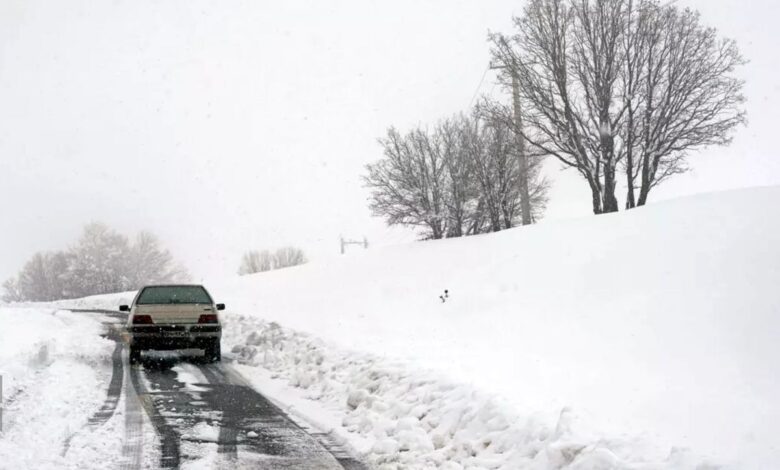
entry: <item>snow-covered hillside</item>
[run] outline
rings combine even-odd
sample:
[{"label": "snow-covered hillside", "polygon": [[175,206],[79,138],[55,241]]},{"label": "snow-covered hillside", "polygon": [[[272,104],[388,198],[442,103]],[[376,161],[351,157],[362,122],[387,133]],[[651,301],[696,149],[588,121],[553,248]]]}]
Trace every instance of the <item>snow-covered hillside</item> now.
[{"label": "snow-covered hillside", "polygon": [[[451,379],[503,397],[521,417],[536,416],[551,423],[566,406],[590,429],[605,436],[644,436],[661,448],[688,447],[714,461],[744,468],[770,468],[780,464],[780,289],[780,187],[718,193],[663,203],[630,212],[516,229],[492,235],[424,243],[352,254],[340,260],[249,277],[211,287],[234,311],[249,313],[354,349],[409,362],[444,373]],[[446,288],[451,295],[445,304],[438,297]]]},{"label": "snow-covered hillside", "polygon": [[[361,448],[385,468],[589,468],[694,468],[706,462],[731,468],[768,469],[780,463],[780,317],[780,187],[718,193],[662,203],[624,213],[519,228],[496,234],[354,252],[344,257],[280,271],[207,283],[214,296],[228,304],[226,344],[247,366],[240,370],[274,392],[281,401],[296,402],[300,412],[319,406]],[[101,300],[114,304],[120,296]]]}]

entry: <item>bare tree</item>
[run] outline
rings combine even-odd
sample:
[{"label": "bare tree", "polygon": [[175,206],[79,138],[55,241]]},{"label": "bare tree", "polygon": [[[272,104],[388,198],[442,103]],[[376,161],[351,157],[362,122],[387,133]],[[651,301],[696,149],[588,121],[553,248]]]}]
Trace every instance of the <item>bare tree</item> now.
[{"label": "bare tree", "polygon": [[514,201],[518,199],[517,183],[519,166],[512,163],[516,160],[511,156],[513,140],[510,129],[498,123],[483,125],[477,120],[472,120],[469,124],[469,132],[465,132],[465,146],[469,151],[472,158],[475,179],[478,183],[480,199],[485,212],[489,231],[495,232],[512,226],[514,207]]},{"label": "bare tree", "polygon": [[392,127],[388,132],[387,137],[378,141],[384,150],[384,159],[367,166],[368,174],[363,180],[372,191],[370,207],[374,215],[386,217],[387,223],[422,227],[426,238],[441,239],[447,234],[446,205],[444,199],[446,188],[446,168],[441,153],[433,150],[428,133],[418,128],[403,136]]},{"label": "bare tree", "polygon": [[67,284],[66,297],[81,297],[90,295],[120,292],[128,289],[130,282],[128,274],[130,246],[126,237],[112,230],[102,223],[91,223],[85,227],[79,240],[69,251],[71,258],[65,277]]},{"label": "bare tree", "polygon": [[519,130],[528,144],[539,152],[554,156],[568,166],[575,168],[587,181],[591,190],[594,214],[618,210],[615,194],[615,172],[621,153],[615,148],[614,129],[620,112],[614,109],[614,85],[618,76],[619,50],[616,45],[621,29],[620,0],[596,0],[597,7],[591,7],[590,1],[531,0],[522,17],[514,19],[518,34],[510,38],[497,34],[491,35],[494,59],[505,64],[503,79],[507,82],[513,75],[519,79],[525,108],[525,127]]},{"label": "bare tree", "polygon": [[24,300],[23,296],[19,288],[17,279],[14,277],[8,279],[4,282],[2,286],[3,290],[3,294],[2,299],[6,302],[18,302]]},{"label": "bare tree", "polygon": [[3,286],[5,291],[4,299],[11,301],[49,301],[63,298],[66,290],[64,276],[68,267],[68,256],[62,252],[48,252],[46,253],[36,253],[24,266],[17,277],[7,280]]},{"label": "bare tree", "polygon": [[[542,218],[546,206],[549,183],[541,174],[545,155],[540,154],[537,150],[525,148],[518,123],[519,110],[514,106],[510,106],[483,97],[476,107],[474,113],[475,123],[472,127],[480,133],[485,144],[482,154],[474,154],[477,178],[480,182],[484,199],[489,199],[488,192],[491,186],[498,196],[492,196],[498,203],[487,204],[488,208],[495,205],[503,228],[510,228],[517,225],[518,215],[521,223],[526,224],[524,211],[528,211],[531,224]],[[490,174],[495,175],[490,178],[485,177]]]},{"label": "bare tree", "polygon": [[157,237],[148,232],[140,232],[131,246],[126,237],[99,223],[93,223],[86,225],[79,241],[66,252],[36,253],[25,265],[17,277],[8,280],[2,285],[5,291],[4,298],[12,300],[46,301],[125,291],[139,288],[144,284],[179,282],[189,280],[189,275],[183,267],[174,261],[169,251],[162,248]]},{"label": "bare tree", "polygon": [[302,249],[292,247],[283,247],[272,252],[265,250],[259,251],[255,250],[249,251],[244,254],[239,268],[238,275],[244,275],[269,271],[304,264],[308,261],[306,256]]},{"label": "bare tree", "polygon": [[523,141],[541,153],[551,155],[581,174],[591,188],[593,213],[618,211],[616,192],[618,171],[625,170],[628,189],[627,208],[635,205],[636,178],[641,178],[638,205],[644,204],[651,189],[667,178],[685,170],[686,151],[704,146],[728,144],[731,130],[744,121],[742,82],[732,76],[736,67],[744,63],[733,41],[719,40],[714,29],[701,27],[697,13],[653,0],[531,0],[521,17],[515,18],[516,34],[510,37],[495,33],[491,36],[493,59],[505,65],[501,78],[507,84],[514,76],[519,80],[524,109]]},{"label": "bare tree", "polygon": [[265,250],[262,251],[252,250],[245,253],[242,258],[238,273],[240,275],[245,275],[269,271],[273,269],[273,258],[269,251]]},{"label": "bare tree", "polygon": [[274,269],[280,269],[305,264],[307,261],[305,254],[302,250],[297,248],[288,246],[289,247],[278,248],[274,254]]},{"label": "bare tree", "polygon": [[381,142],[385,148],[385,159],[368,166],[369,174],[366,181],[372,192],[371,207],[375,215],[386,216],[388,223],[424,227],[425,238],[454,237],[510,228],[522,221],[523,189],[529,190],[529,204],[533,220],[540,218],[546,203],[547,182],[540,177],[541,157],[524,155],[513,130],[513,116],[501,114],[511,108],[495,105],[484,119],[475,111],[472,116],[460,115],[440,121],[431,133],[418,128],[404,136],[391,128],[389,132],[390,138]]},{"label": "bare tree", "polygon": [[190,277],[186,269],[174,261],[173,257],[167,249],[163,249],[158,238],[150,232],[142,231],[136,237],[127,255],[126,267],[127,289],[137,289],[148,284],[159,284],[181,282],[188,281]]},{"label": "bare tree", "polygon": [[464,132],[468,130],[469,120],[465,115],[459,115],[452,118],[443,120],[437,125],[431,138],[433,151],[438,152],[440,158],[444,163],[446,174],[443,197],[448,221],[446,237],[457,237],[477,233],[481,225],[480,216],[480,208],[476,202],[478,191],[473,175],[473,161],[470,154],[464,144]]},{"label": "bare tree", "polygon": [[[638,146],[641,168],[638,205],[644,205],[652,189],[670,177],[687,170],[686,159],[689,151],[708,146],[730,144],[734,129],[747,121],[744,108],[743,81],[734,76],[735,69],[746,63],[733,40],[718,38],[716,29],[704,27],[700,22],[700,14],[689,9],[680,9],[672,5],[661,5],[654,1],[640,2],[638,29],[637,34],[642,42],[639,76],[643,77],[637,91],[641,97],[640,118],[634,125],[634,134],[642,136]],[[634,180],[629,180],[629,188],[634,188]]]}]

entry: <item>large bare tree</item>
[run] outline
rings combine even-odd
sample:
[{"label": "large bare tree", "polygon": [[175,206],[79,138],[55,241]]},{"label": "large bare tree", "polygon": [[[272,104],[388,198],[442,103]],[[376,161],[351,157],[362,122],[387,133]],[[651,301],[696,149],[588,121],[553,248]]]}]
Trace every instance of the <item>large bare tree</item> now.
[{"label": "large bare tree", "polygon": [[[634,29],[640,45],[638,49],[639,66],[636,74],[640,79],[637,91],[639,98],[639,120],[633,123],[632,133],[641,137],[637,145],[639,161],[639,193],[637,205],[644,205],[652,189],[671,176],[686,171],[686,158],[689,151],[713,145],[725,145],[731,142],[734,128],[746,121],[746,113],[744,109],[743,81],[735,76],[734,71],[745,62],[733,40],[719,38],[715,29],[702,26],[698,12],[650,1],[641,2]],[[636,180],[629,180],[629,189],[636,186]],[[630,208],[633,201],[629,198],[627,202]]]},{"label": "large bare tree", "polygon": [[593,213],[618,211],[617,190],[618,172],[625,171],[628,190],[626,207],[645,204],[651,189],[670,177],[686,169],[685,162],[688,151],[707,146],[728,144],[733,129],[745,120],[741,81],[734,76],[735,69],[744,62],[734,42],[718,38],[716,30],[702,26],[695,12],[650,0],[531,0],[520,17],[515,18],[516,33],[512,37],[494,33],[491,37],[493,59],[505,65],[501,77],[506,82],[514,78],[519,80],[524,114],[523,139],[532,148],[555,157],[581,174],[591,188]]},{"label": "large bare tree", "polygon": [[370,207],[374,214],[385,217],[389,225],[406,225],[424,228],[425,238],[440,239],[447,235],[446,205],[444,199],[447,186],[445,178],[447,169],[441,152],[435,151],[427,132],[419,128],[403,135],[395,129],[390,128],[385,139],[378,140],[384,151],[384,158],[373,164],[367,166],[368,173],[364,180],[372,192]]}]

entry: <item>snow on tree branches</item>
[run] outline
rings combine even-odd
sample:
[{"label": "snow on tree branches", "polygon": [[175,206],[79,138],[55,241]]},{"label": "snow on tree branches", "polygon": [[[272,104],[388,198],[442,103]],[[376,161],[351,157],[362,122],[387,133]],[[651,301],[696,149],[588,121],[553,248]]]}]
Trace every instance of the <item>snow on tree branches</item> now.
[{"label": "snow on tree branches", "polygon": [[161,248],[157,237],[148,232],[140,232],[132,243],[124,236],[99,223],[93,223],[86,226],[79,241],[67,251],[36,253],[24,266],[17,277],[9,279],[3,284],[5,301],[46,301],[133,290],[147,284],[185,281],[190,278],[185,269],[175,262],[169,251]]}]

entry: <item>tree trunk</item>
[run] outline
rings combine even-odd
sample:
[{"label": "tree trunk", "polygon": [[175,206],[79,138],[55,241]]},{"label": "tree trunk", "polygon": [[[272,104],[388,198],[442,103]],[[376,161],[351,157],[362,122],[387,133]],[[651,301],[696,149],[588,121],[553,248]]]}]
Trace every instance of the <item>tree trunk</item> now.
[{"label": "tree trunk", "polygon": [[591,176],[586,176],[592,193],[592,198],[593,212],[597,215],[603,213],[602,201],[602,197],[601,190],[598,184]]},{"label": "tree trunk", "polygon": [[626,209],[631,209],[636,207],[634,164],[634,155],[633,148],[635,139],[634,130],[634,113],[633,108],[629,105],[628,116],[628,132],[626,156],[626,167],[627,189]]},{"label": "tree trunk", "polygon": [[637,206],[644,206],[647,202],[649,194],[649,184],[647,184],[647,185],[643,183],[641,188],[640,189],[640,194],[637,202]]},{"label": "tree trunk", "polygon": [[616,176],[614,160],[614,139],[612,132],[608,110],[608,106],[604,105],[602,112],[600,130],[601,159],[604,164],[604,179],[602,199],[603,198],[602,213],[616,212],[619,210],[617,200],[615,195],[616,185]]},{"label": "tree trunk", "polygon": [[605,183],[604,181],[603,204],[603,213],[618,212],[619,210],[618,203],[615,195],[616,189],[615,172],[614,168],[606,167],[604,173]]}]

